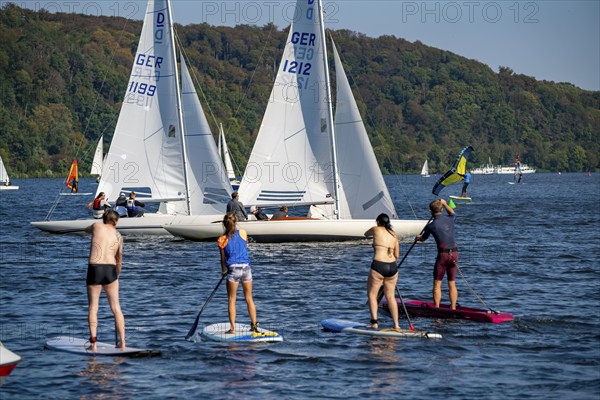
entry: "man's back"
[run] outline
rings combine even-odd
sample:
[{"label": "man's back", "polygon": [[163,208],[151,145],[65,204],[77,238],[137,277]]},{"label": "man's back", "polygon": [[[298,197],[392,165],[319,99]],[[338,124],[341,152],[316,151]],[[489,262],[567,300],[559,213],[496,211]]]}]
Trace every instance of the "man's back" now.
[{"label": "man's back", "polygon": [[109,224],[95,223],[97,224],[92,225],[90,253],[89,258],[89,264],[107,264],[116,265],[120,262],[122,255],[122,238],[120,234],[113,225]]}]

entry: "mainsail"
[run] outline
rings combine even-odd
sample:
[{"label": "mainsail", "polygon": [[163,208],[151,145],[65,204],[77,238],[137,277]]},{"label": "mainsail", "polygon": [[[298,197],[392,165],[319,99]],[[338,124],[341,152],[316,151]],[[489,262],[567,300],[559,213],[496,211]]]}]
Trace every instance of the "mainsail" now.
[{"label": "mainsail", "polygon": [[159,212],[166,214],[222,214],[225,209],[225,200],[230,192],[221,162],[218,158],[212,135],[201,107],[186,65],[181,56],[182,90],[180,90],[171,9],[168,1],[149,1],[139,42],[126,93],[97,191],[104,191],[109,198],[117,198],[121,191],[132,190],[149,193],[153,200],[161,201]]},{"label": "mainsail", "polygon": [[[267,205],[332,202],[333,182],[331,174],[330,139],[330,126],[328,122],[328,105],[325,100],[322,89],[324,84],[326,71],[322,62],[324,47],[319,30],[319,24],[315,11],[310,18],[297,18],[292,23],[276,78],[257,138],[244,173],[240,189],[240,199],[244,204]],[[309,8],[314,11],[314,7],[306,1],[297,1],[297,15],[306,16]]]},{"label": "mainsail", "polygon": [[467,146],[461,150],[456,160],[451,169],[442,176],[434,186],[432,192],[435,195],[439,195],[442,189],[452,184],[463,180],[466,173],[467,172],[466,165],[468,158],[473,150],[473,146]]},{"label": "mainsail", "polygon": [[1,156],[0,157],[0,183],[3,184],[10,182],[10,180]]}]

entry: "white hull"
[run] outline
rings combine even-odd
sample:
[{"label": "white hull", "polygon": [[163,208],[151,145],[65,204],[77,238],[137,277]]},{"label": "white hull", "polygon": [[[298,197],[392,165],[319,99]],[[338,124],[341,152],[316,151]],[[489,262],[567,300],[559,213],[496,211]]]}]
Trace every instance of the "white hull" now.
[{"label": "white hull", "polygon": [[[476,168],[471,171],[472,174],[481,174],[485,175],[494,174],[515,174],[515,166],[498,166],[494,167],[490,166],[486,166],[484,167]],[[522,164],[521,167],[521,173],[526,174],[535,173],[536,169],[532,167]]]},{"label": "white hull", "polygon": [[[515,174],[515,167],[513,166],[498,166],[496,170],[497,175],[498,174]],[[535,173],[536,169],[523,164],[522,164],[520,170],[522,174],[526,174]]]},{"label": "white hull", "polygon": [[1,187],[0,185],[0,191],[5,190],[18,190],[19,188],[19,186],[6,186],[2,185]]},{"label": "white hull", "polygon": [[[266,221],[253,221],[239,222],[238,227],[245,230],[252,239],[256,242],[279,243],[277,242],[338,241],[364,239],[364,234],[367,230],[375,225],[375,221],[368,219],[342,220],[302,219],[290,219],[286,220]],[[209,223],[204,223],[194,217],[181,216],[174,219],[172,223],[163,227],[173,235],[193,240],[203,241],[214,240],[225,233],[221,222]],[[421,232],[427,221],[421,220],[391,220],[392,224],[396,233],[400,239],[412,238]]]},{"label": "white hull", "polygon": [[[162,227],[166,224],[170,224],[177,216],[160,214],[146,214],[142,217],[138,218],[120,218],[116,229],[123,235],[171,235]],[[94,223],[101,222],[101,219],[86,219],[84,220],[41,221],[39,222],[31,222],[32,225],[39,229],[50,233],[61,234],[84,234],[85,228]],[[222,215],[214,215],[210,216],[198,216],[198,221],[206,223],[222,219]]]}]

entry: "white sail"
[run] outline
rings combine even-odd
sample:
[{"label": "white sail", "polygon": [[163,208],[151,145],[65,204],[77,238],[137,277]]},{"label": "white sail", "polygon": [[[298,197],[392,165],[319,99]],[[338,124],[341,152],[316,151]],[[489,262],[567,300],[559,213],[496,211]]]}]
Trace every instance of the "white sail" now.
[{"label": "white sail", "polygon": [[236,176],[233,167],[229,150],[225,138],[224,130],[222,124],[220,124],[219,135],[219,146],[222,147],[223,153],[223,159],[225,164],[226,172],[227,176],[230,181],[236,179]]},{"label": "white sail", "polygon": [[[178,107],[178,85],[170,9],[167,1],[149,1],[146,12],[142,31],[127,89],[109,151],[106,158],[98,192],[103,191],[108,198],[116,199],[121,191],[127,189],[142,188],[149,189],[152,198],[180,198],[186,196],[186,190],[181,126]],[[170,203],[166,206],[161,206],[161,211],[167,213],[188,212],[181,209],[185,202],[178,202],[183,204]]]},{"label": "white sail", "polygon": [[206,214],[224,214],[226,210],[226,204],[231,194],[231,187],[228,180],[207,120],[196,92],[183,56],[181,60],[182,80],[182,102],[185,137],[188,156],[189,174],[191,205],[191,214],[197,215]]},{"label": "white sail", "polygon": [[90,174],[100,176],[102,175],[103,153],[103,135],[102,135],[99,140],[95,151],[91,169]]},{"label": "white sail", "polygon": [[10,184],[10,179],[2,159],[0,155],[0,190],[4,191],[5,190],[18,190],[20,186],[15,186]]},{"label": "white sail", "polygon": [[0,184],[4,184],[10,181],[9,177],[2,159],[0,155]]},{"label": "white sail", "polygon": [[335,64],[337,88],[337,95],[335,121],[336,149],[339,174],[341,181],[341,196],[346,202],[340,206],[340,217],[344,219],[374,219],[381,213],[385,213],[392,218],[396,218],[396,212],[370,142],[357,105],[334,43],[333,49]]},{"label": "white sail", "polygon": [[261,126],[245,171],[239,191],[241,200],[244,204],[281,205],[279,204],[318,203],[332,202],[333,185],[331,174],[330,125],[328,121],[327,103],[324,96],[325,68],[323,64],[324,43],[321,39],[318,11],[313,1],[298,1],[296,5],[296,18],[292,22],[281,62]]},{"label": "white sail", "polygon": [[430,176],[429,173],[428,160],[425,160],[425,161],[422,168],[421,175],[421,176],[425,177],[429,177]]}]

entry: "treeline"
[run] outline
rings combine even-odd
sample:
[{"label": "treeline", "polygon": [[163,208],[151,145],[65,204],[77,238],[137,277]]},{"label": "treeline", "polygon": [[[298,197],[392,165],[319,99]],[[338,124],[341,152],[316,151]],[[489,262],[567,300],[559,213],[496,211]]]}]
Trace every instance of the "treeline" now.
[{"label": "treeline", "polygon": [[[331,32],[354,86],[354,91],[380,164],[385,173],[417,172],[426,158],[433,172],[442,172],[465,144],[474,145],[471,166],[487,163],[488,157],[496,164],[511,164],[517,152],[523,162],[548,171],[600,170],[600,91],[584,91],[568,83],[548,82],[517,74],[507,67],[501,67],[497,74],[484,64],[444,51],[390,36],[371,38],[359,33],[343,30]],[[74,157],[80,158],[82,172],[88,171],[98,138],[104,133],[107,151],[127,83],[142,23],[119,18],[36,12],[8,4],[0,10],[0,154],[12,176],[63,176]],[[234,28],[200,25],[176,26],[178,39],[182,45],[214,132],[217,122],[224,122],[231,152],[241,175],[260,125],[287,35],[287,28],[240,26]]]}]

